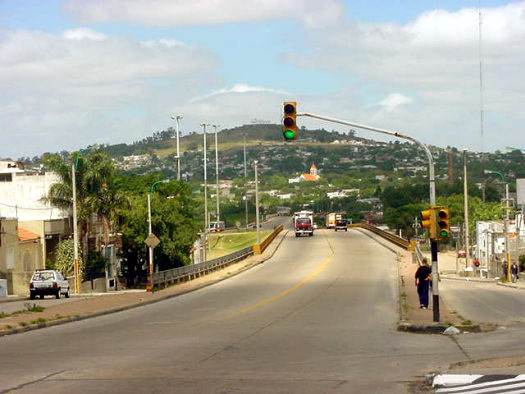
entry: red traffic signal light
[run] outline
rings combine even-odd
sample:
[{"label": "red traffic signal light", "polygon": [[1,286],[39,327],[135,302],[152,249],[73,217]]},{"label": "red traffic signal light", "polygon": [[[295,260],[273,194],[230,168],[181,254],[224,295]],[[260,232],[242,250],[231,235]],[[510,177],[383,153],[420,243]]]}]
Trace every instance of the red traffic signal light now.
[{"label": "red traffic signal light", "polygon": [[283,102],[283,119],[282,124],[283,136],[286,141],[294,140],[297,139],[297,125],[296,121],[297,111],[297,102]]}]

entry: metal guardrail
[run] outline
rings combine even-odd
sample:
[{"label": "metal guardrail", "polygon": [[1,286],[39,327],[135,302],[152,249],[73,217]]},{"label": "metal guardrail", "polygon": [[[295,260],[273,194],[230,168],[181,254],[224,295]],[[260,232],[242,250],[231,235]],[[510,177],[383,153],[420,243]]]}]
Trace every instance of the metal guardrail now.
[{"label": "metal guardrail", "polygon": [[386,231],[379,229],[376,227],[369,224],[363,223],[358,223],[356,224],[352,224],[351,227],[363,228],[372,232],[403,248],[408,250],[410,245],[409,241],[396,235]]},{"label": "metal guardrail", "polygon": [[[171,269],[152,274],[152,285],[162,286],[166,287],[171,284],[192,279],[224,267],[234,262],[236,262],[254,254],[256,250],[256,244],[242,249],[224,256],[220,257],[200,263]],[[283,229],[282,225],[275,229],[272,233],[267,236],[260,246],[261,253]]]},{"label": "metal guardrail", "polygon": [[415,250],[414,253],[418,266],[420,266],[424,257],[420,249],[420,247],[419,242],[416,242]]},{"label": "metal guardrail", "polygon": [[226,266],[232,263],[243,259],[246,257],[253,255],[253,250],[252,245],[227,255],[204,262],[195,264],[171,269],[152,274],[152,282],[153,286],[158,285],[162,285],[166,287],[171,284],[192,279]]}]

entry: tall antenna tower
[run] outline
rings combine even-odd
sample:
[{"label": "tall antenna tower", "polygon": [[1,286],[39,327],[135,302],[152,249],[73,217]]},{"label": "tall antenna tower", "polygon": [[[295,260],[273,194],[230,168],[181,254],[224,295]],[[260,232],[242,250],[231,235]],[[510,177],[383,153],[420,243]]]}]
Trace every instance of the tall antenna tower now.
[{"label": "tall antenna tower", "polygon": [[481,0],[479,0],[478,15],[479,24],[478,35],[478,43],[479,65],[479,91],[480,113],[480,137],[481,159],[481,163],[483,172],[482,191],[482,199],[484,203],[485,201],[486,181],[484,172],[485,168],[484,138],[484,120],[483,85],[483,79],[482,46],[482,25],[483,21],[481,4]]}]

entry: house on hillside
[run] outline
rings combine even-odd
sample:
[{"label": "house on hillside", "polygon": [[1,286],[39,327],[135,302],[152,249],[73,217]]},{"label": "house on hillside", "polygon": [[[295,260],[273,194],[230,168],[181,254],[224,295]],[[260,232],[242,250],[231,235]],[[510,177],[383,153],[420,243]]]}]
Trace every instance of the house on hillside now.
[{"label": "house on hillside", "polygon": [[301,174],[299,177],[287,179],[289,183],[298,183],[302,181],[318,181],[320,177],[318,174],[318,169],[316,165],[312,164],[310,168],[310,172],[307,174]]}]

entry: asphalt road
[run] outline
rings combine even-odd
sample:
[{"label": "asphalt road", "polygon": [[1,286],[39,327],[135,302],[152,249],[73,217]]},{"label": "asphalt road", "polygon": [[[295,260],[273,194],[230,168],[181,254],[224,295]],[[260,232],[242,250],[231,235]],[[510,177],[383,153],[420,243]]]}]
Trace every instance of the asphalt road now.
[{"label": "asphalt road", "polygon": [[290,232],[273,258],[239,275],[195,292],[144,307],[60,326],[0,338],[0,392],[25,393],[98,392],[169,393],[206,393],[210,392],[277,393],[363,392],[406,393],[408,381],[454,362],[477,357],[523,354],[522,327],[453,340],[441,335],[421,335],[397,332],[397,271],[394,254],[360,231],[337,232],[320,230],[312,237],[297,238]]},{"label": "asphalt road", "polygon": [[440,290],[447,305],[453,305],[454,309],[464,318],[479,323],[489,322],[503,325],[525,322],[525,291],[518,289],[500,286],[493,282],[488,283],[460,280],[449,280],[443,279],[440,283]]}]

